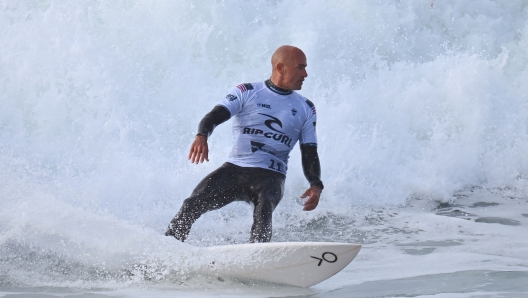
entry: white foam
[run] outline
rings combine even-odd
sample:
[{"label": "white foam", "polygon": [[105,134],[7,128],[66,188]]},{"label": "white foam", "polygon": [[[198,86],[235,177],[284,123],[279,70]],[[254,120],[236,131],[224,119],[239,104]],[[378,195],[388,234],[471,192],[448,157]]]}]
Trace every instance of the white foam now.
[{"label": "white foam", "polygon": [[[285,197],[275,212],[276,239],[302,239],[317,236],[317,227],[325,228],[325,220],[334,221],[335,239],[376,239],[393,242],[403,236],[397,233],[390,239],[368,234],[379,223],[385,224],[393,209],[419,198],[431,203],[457,201],[456,192],[471,187],[495,190],[508,188],[518,198],[526,198],[528,170],[527,98],[528,90],[528,30],[525,0],[467,2],[443,0],[325,2],[292,0],[240,3],[236,1],[206,2],[143,1],[85,2],[0,0],[0,252],[11,269],[0,272],[16,282],[55,286],[74,281],[61,274],[45,276],[52,261],[43,261],[47,255],[79,265],[79,272],[93,268],[115,272],[138,260],[154,271],[180,261],[180,257],[161,265],[157,264],[171,253],[185,256],[193,251],[162,236],[165,226],[201,178],[224,162],[231,145],[230,122],[217,128],[210,140],[210,162],[199,166],[189,165],[186,154],[200,118],[221,99],[228,88],[243,82],[267,79],[270,74],[269,59],[274,49],[283,44],[297,45],[307,53],[309,76],[301,93],[317,105],[319,146],[325,189],[319,208],[312,212],[303,212],[300,197],[307,185],[302,172],[298,148],[292,152]],[[189,241],[196,246],[247,241],[251,220],[251,208],[240,203],[206,215],[196,223]],[[464,248],[448,247],[442,256],[463,261],[460,270],[480,270],[483,255],[499,250],[499,245],[482,252],[463,233]],[[401,211],[415,228],[430,231],[415,237],[414,242],[436,239],[434,225],[440,225],[433,211],[417,214],[412,209]],[[383,270],[391,279],[399,272],[398,267],[416,256],[404,255],[401,261],[381,257],[393,267],[380,269],[385,263],[363,259],[357,267],[369,273],[357,280],[374,280]],[[511,240],[522,220],[517,228],[488,224],[490,235],[510,244],[506,255],[525,253]],[[13,247],[21,247],[36,254],[41,266],[35,274],[12,258]],[[513,219],[509,210],[497,208],[489,215]],[[427,264],[437,264],[438,256],[432,254],[423,257]],[[95,273],[95,282],[85,287],[108,285]],[[392,222],[397,229],[411,228],[403,220]],[[409,276],[425,273],[418,264],[410,270]],[[439,267],[429,272],[445,272],[454,262]],[[352,236],[337,236],[348,224]],[[376,247],[364,254],[376,259]],[[173,274],[160,269],[158,277]],[[437,239],[450,238],[446,230]],[[450,230],[461,221],[455,217]],[[387,251],[401,251],[396,246]]]}]

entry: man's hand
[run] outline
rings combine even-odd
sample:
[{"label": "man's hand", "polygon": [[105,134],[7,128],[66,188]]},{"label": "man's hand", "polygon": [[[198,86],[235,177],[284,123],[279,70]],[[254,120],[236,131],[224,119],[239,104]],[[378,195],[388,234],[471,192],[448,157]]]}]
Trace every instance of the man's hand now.
[{"label": "man's hand", "polygon": [[317,206],[319,202],[320,196],[322,191],[319,187],[315,186],[312,186],[300,197],[303,198],[309,197],[308,198],[304,204],[304,206],[303,210],[305,211],[309,211],[314,210]]},{"label": "man's hand", "polygon": [[198,164],[204,162],[204,160],[209,161],[208,158],[208,150],[207,137],[202,135],[197,135],[191,146],[188,158],[191,162],[191,163],[195,163]]}]

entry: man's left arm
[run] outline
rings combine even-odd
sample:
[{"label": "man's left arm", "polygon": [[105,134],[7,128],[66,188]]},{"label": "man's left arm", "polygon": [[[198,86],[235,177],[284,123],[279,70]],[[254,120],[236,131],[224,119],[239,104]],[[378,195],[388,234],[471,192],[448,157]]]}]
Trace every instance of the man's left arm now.
[{"label": "man's left arm", "polygon": [[303,198],[309,197],[304,204],[303,211],[309,211],[313,210],[317,207],[322,190],[324,186],[320,178],[321,174],[321,171],[319,159],[317,151],[317,146],[314,144],[300,144],[301,151],[303,172],[306,178],[310,184],[310,188],[300,197]]}]

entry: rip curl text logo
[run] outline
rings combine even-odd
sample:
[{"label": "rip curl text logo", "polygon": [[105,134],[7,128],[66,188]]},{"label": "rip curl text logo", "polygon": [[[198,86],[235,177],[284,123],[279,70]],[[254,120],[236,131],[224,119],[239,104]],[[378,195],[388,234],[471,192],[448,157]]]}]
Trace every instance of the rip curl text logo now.
[{"label": "rip curl text logo", "polygon": [[[244,134],[248,134],[258,136],[262,135],[266,138],[279,142],[287,146],[287,147],[291,147],[291,143],[293,139],[277,128],[282,128],[282,122],[277,118],[266,114],[258,113],[259,114],[270,118],[272,119],[265,120],[264,123],[271,131],[265,131],[261,129],[257,128],[244,127],[241,133]],[[258,148],[253,146],[252,146],[252,148]]]}]

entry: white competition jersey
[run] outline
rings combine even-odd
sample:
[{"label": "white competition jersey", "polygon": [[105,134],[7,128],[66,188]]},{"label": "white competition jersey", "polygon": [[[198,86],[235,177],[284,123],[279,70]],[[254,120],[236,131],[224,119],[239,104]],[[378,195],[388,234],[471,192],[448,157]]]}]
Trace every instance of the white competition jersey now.
[{"label": "white competition jersey", "polygon": [[232,89],[229,94],[218,104],[228,109],[233,119],[233,127],[234,145],[227,161],[243,167],[256,167],[270,169],[286,175],[289,154],[298,140],[302,144],[317,145],[316,130],[316,111],[314,105],[308,100],[296,92],[277,89],[270,81],[239,85]]}]

